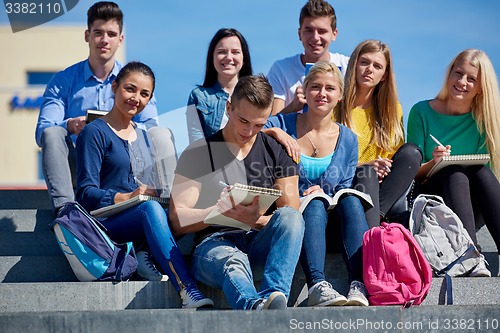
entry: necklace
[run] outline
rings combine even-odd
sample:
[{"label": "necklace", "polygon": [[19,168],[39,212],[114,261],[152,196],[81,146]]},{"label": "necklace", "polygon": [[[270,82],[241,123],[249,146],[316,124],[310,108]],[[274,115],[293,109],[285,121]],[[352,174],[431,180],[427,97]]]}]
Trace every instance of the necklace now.
[{"label": "necklace", "polygon": [[[313,143],[309,136],[305,126],[305,120],[304,118],[303,124],[303,128],[305,132],[306,137],[310,143],[313,149],[313,154],[312,152],[311,157],[315,157],[317,156],[319,152],[319,148]],[[327,133],[327,135],[329,134],[333,126],[333,120]]]}]

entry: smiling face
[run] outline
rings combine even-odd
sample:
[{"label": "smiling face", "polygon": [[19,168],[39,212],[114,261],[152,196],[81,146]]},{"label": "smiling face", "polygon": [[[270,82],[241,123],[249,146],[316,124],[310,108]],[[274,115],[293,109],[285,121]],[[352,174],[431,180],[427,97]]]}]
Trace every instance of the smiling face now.
[{"label": "smiling face", "polygon": [[479,69],[468,62],[468,61],[463,60],[455,63],[451,71],[447,81],[447,85],[450,99],[465,101],[472,103],[472,101],[477,94],[481,92],[480,85],[480,73]]},{"label": "smiling face", "polygon": [[298,31],[299,37],[304,47],[305,59],[306,62],[316,62],[322,60],[329,60],[329,49],[330,43],[336,39],[337,31],[332,29],[332,23],[330,17],[326,16],[319,17],[305,17]]},{"label": "smiling face", "polygon": [[117,109],[123,116],[131,118],[140,113],[144,108],[152,97],[153,85],[152,78],[139,72],[133,72],[122,78],[119,84],[115,81],[113,82],[112,86],[115,97],[113,109]]},{"label": "smiling face", "polygon": [[120,27],[116,20],[111,20],[107,21],[99,19],[94,21],[90,29],[85,31],[85,40],[89,45],[89,58],[101,62],[105,62],[114,59],[114,56],[117,50],[121,45],[123,40],[123,36],[120,31]]},{"label": "smiling face", "polygon": [[335,107],[342,96],[342,91],[338,79],[330,72],[323,73],[319,72],[313,76],[313,77],[310,81],[309,80],[305,89],[305,95],[309,110],[308,112],[317,112],[328,113],[332,112]]},{"label": "smiling face", "polygon": [[218,43],[215,48],[213,57],[214,61],[214,66],[219,76],[226,76],[230,77],[237,76],[241,69],[243,65],[243,55],[241,43],[238,37],[234,36],[222,38]]},{"label": "smiling face", "polygon": [[382,52],[368,52],[370,53],[365,53],[359,56],[356,66],[356,82],[358,87],[373,88],[386,78],[386,74],[387,64],[387,60]]}]

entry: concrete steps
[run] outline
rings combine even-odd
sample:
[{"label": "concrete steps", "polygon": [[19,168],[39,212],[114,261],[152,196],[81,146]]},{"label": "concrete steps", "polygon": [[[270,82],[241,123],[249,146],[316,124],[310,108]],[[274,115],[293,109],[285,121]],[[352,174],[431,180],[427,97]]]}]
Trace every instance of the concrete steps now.
[{"label": "concrete steps", "polygon": [[398,332],[404,333],[425,332],[499,332],[498,306],[449,306],[444,313],[442,306],[421,306],[404,309],[399,307],[333,308],[292,308],[285,311],[223,311],[165,310],[150,310],[146,309],[114,311],[49,312],[25,313],[0,313],[0,333],[47,332],[82,333],[95,332],[111,332],[132,333],[143,332],[154,333],[177,332],[202,333],[267,332],[279,333],[284,332]]},{"label": "concrete steps", "polygon": [[[305,279],[300,267],[296,271],[289,301],[290,311],[263,313],[245,311],[203,311],[179,310],[180,299],[169,282],[130,281],[121,283],[99,282],[87,283],[77,282],[49,227],[52,217],[46,190],[0,190],[0,332],[93,332],[110,330],[122,332],[207,332],[264,331],[281,332],[298,330],[300,323],[343,323],[360,319],[374,323],[393,321],[403,323],[421,320],[424,324],[424,331],[442,332],[444,327],[434,331],[430,326],[435,318],[445,319],[444,314],[450,319],[484,320],[497,318],[500,311],[500,278],[453,278],[454,306],[438,306],[445,303],[443,278],[435,278],[428,296],[421,306],[403,310],[399,307],[339,308],[306,308],[307,298]],[[339,253],[328,253],[325,270],[327,278],[339,292],[346,294],[348,288],[346,268]],[[482,228],[478,234],[478,238],[493,274],[498,275],[499,258],[494,245],[486,229]],[[200,289],[213,300],[217,309],[229,309],[228,304],[222,292],[200,285]],[[189,253],[190,239],[185,237],[179,243],[184,253]],[[392,331],[386,329],[375,329],[368,331],[379,332]],[[412,331],[403,327],[399,332]]]}]

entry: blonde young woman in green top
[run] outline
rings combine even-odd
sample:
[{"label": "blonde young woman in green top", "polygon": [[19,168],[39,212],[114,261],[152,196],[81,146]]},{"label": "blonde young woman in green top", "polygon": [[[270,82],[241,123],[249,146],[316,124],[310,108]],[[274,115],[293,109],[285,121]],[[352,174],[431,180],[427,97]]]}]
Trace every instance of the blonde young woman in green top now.
[{"label": "blonde young woman in green top", "polygon": [[[421,148],[423,155],[423,163],[417,173],[417,179],[423,182],[421,192],[441,195],[445,202],[460,218],[475,244],[477,244],[474,210],[480,211],[498,249],[500,249],[500,186],[498,179],[500,172],[500,94],[494,69],[487,55],[482,51],[475,49],[468,49],[463,51],[453,59],[448,69],[444,85],[435,99],[419,102],[411,108],[408,123],[408,141],[416,144]],[[465,154],[478,154],[489,153],[492,161],[489,166],[478,165],[465,168],[459,165],[448,166],[427,179],[427,173],[443,156]],[[483,261],[471,272],[470,276],[492,276]],[[442,144],[438,144],[432,139],[431,134]]]}]

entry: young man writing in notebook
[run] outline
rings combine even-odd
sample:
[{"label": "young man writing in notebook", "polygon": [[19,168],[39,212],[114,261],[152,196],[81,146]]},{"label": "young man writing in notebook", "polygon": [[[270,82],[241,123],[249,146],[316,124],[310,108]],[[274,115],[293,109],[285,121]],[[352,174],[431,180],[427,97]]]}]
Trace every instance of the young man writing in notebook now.
[{"label": "young man writing in notebook", "polygon": [[306,102],[301,86],[305,76],[306,63],[315,63],[321,61],[329,61],[335,64],[344,76],[346,70],[349,58],[343,54],[329,52],[329,48],[331,43],[336,40],[338,33],[336,25],[336,17],[334,8],[327,2],[323,0],[309,0],[302,8],[300,13],[298,35],[304,49],[303,53],[299,54],[276,61],[272,66],[268,74],[269,81],[273,88],[275,98],[272,110],[273,114],[296,112],[302,110]]},{"label": "young man writing in notebook", "polygon": [[[193,253],[192,272],[196,279],[214,288],[222,289],[230,305],[236,309],[281,309],[286,308],[294,271],[299,257],[304,228],[302,216],[297,210],[299,203],[297,166],[278,142],[260,131],[266,122],[271,111],[273,96],[272,89],[264,76],[248,76],[240,79],[227,106],[228,122],[224,128],[206,139],[195,142],[186,149],[179,160],[173,185],[169,216],[175,235],[196,232],[197,246]],[[284,193],[264,216],[259,213],[258,196],[248,205],[236,204],[232,201],[223,199],[223,188],[218,184],[222,182],[230,184],[237,182],[260,187],[281,189]],[[225,227],[208,226],[203,221],[209,213],[215,207],[223,214],[250,226],[250,231]],[[262,282],[258,291],[254,285],[254,274],[258,272],[262,273]]]}]

